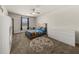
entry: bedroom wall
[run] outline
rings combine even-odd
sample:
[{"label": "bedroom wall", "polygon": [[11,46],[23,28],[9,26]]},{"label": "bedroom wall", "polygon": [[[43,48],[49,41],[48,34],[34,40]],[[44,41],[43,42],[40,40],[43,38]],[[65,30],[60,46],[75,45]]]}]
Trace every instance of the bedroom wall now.
[{"label": "bedroom wall", "polygon": [[9,16],[14,19],[14,33],[19,33],[20,31],[20,27],[21,21],[20,23],[21,16],[13,13],[8,13]]},{"label": "bedroom wall", "polygon": [[[1,6],[4,11],[2,12],[1,8],[0,11],[0,54],[9,54],[10,53],[10,49],[12,37],[10,32],[9,31],[10,29],[8,28],[11,28],[11,18],[7,16],[8,14],[8,13],[5,7],[3,6]],[[10,35],[9,36],[9,34],[10,34]]]},{"label": "bedroom wall", "polygon": [[[61,34],[61,36],[59,37],[64,38],[62,37],[64,33],[65,34],[68,33],[68,31],[70,31],[69,33],[73,33],[73,34],[69,34],[72,35],[71,37],[73,37],[74,38],[73,36],[74,36],[74,32],[75,32],[75,36],[76,36],[75,38],[76,38],[76,43],[79,43],[79,6],[68,6],[68,7],[67,6],[66,7],[64,6],[65,7],[54,11],[51,11],[47,13],[40,16],[40,17],[37,18],[37,23],[41,23],[42,22],[42,23],[48,23],[48,35],[50,36],[50,35],[52,35],[52,38],[54,34],[52,34],[56,32],[57,34],[63,33],[63,34]],[[75,40],[72,39],[63,39],[61,40],[62,42],[66,40],[67,40],[66,43],[69,41],[71,43],[72,42],[75,43]],[[60,38],[57,38],[57,40],[59,40],[60,41]],[[59,35],[56,36],[58,37]],[[65,38],[67,37],[65,36]],[[53,30],[54,30],[54,31]],[[56,31],[57,31],[57,32]],[[67,32],[66,31],[67,31]],[[56,37],[55,37],[56,38]],[[70,37],[69,37],[70,38]],[[68,43],[69,44],[69,43]]]},{"label": "bedroom wall", "polygon": [[[18,33],[22,31],[20,30],[21,22],[21,15],[20,15],[13,13],[10,12],[8,13],[10,17],[14,19],[14,33]],[[29,23],[30,21],[29,25],[30,27],[34,27],[36,24],[36,18],[34,17],[29,17]],[[27,30],[22,30],[25,32]]]},{"label": "bedroom wall", "polygon": [[[0,15],[4,15],[2,16],[8,15],[8,12],[6,8],[2,5],[0,5]],[[3,11],[2,12],[2,10],[3,10]]]},{"label": "bedroom wall", "polygon": [[30,24],[29,22],[29,27],[35,27],[36,25],[36,18],[34,17],[30,17],[29,20]]},{"label": "bedroom wall", "polygon": [[10,48],[12,39],[11,30],[11,18],[5,15],[6,16],[1,15],[3,16],[0,15],[0,54],[9,54],[10,52]]}]

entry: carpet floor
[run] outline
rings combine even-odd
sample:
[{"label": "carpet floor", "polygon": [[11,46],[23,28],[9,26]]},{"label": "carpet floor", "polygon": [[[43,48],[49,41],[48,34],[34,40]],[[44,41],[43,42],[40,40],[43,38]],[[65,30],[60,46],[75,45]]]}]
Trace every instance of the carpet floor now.
[{"label": "carpet floor", "polygon": [[[14,34],[13,37],[12,43],[11,52],[9,53],[14,54],[78,54],[79,52],[79,45],[76,45],[76,47],[73,47],[58,41],[54,39],[48,38],[48,39],[52,41],[54,44],[54,48],[51,49],[53,50],[49,53],[48,53],[43,52],[45,53],[40,52],[42,53],[38,53],[34,51],[33,50],[30,46],[30,42],[33,40],[28,39],[25,35],[25,33],[20,33],[18,34]],[[48,37],[44,36],[45,37],[47,38]],[[47,51],[49,52],[49,50]]]}]

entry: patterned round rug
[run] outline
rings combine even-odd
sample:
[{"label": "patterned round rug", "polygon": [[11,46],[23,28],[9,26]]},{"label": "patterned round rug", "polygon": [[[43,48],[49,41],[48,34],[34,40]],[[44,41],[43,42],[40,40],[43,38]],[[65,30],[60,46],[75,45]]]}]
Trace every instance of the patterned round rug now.
[{"label": "patterned round rug", "polygon": [[43,37],[39,37],[34,39],[30,42],[30,47],[32,48],[34,52],[41,53],[51,53],[51,50],[52,52],[54,48],[54,44],[52,40],[48,38]]}]

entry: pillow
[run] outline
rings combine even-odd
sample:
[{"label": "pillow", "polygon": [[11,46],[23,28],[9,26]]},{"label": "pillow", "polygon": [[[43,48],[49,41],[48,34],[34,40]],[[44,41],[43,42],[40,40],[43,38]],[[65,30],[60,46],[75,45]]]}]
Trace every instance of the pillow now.
[{"label": "pillow", "polygon": [[38,27],[37,29],[36,27],[36,30],[40,30],[41,28],[42,27]]}]

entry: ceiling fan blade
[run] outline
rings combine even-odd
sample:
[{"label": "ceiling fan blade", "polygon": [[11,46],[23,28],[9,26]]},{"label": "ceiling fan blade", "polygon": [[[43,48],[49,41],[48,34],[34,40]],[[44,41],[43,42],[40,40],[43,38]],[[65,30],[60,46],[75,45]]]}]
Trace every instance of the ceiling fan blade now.
[{"label": "ceiling fan blade", "polygon": [[35,8],[31,10],[33,10],[33,12],[35,12]]},{"label": "ceiling fan blade", "polygon": [[40,14],[40,12],[37,12],[37,14]]}]

